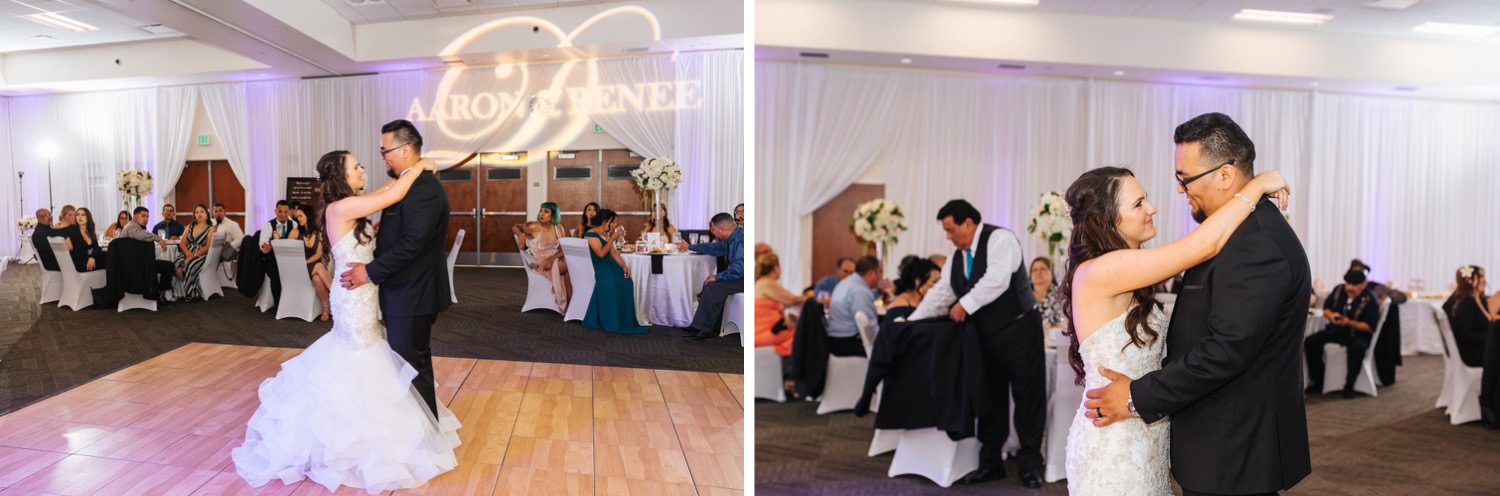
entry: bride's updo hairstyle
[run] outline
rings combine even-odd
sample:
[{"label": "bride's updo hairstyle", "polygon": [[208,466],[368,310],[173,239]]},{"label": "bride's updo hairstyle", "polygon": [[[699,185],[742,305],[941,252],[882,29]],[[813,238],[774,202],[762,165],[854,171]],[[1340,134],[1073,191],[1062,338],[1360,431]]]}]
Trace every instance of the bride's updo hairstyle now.
[{"label": "bride's updo hairstyle", "polygon": [[[317,212],[318,224],[326,229],[330,226],[326,218],[326,207],[337,200],[356,195],[347,180],[345,157],[351,154],[347,151],[337,150],[326,153],[319,159],[316,168],[320,185],[322,203]],[[370,221],[364,217],[356,219],[353,234],[358,242],[362,244],[370,242],[370,236],[367,231]],[[325,256],[332,256],[331,238],[326,231],[322,237]]]},{"label": "bride's updo hairstyle", "polygon": [[[1085,373],[1073,311],[1073,286],[1076,270],[1082,264],[1112,251],[1130,248],[1117,229],[1119,216],[1118,201],[1121,180],[1126,176],[1135,177],[1129,169],[1117,167],[1102,167],[1085,172],[1068,187],[1065,198],[1070,211],[1073,228],[1070,238],[1066,276],[1062,281],[1058,293],[1061,305],[1068,322],[1063,334],[1069,337],[1069,362],[1076,375],[1075,384],[1083,385]],[[1158,331],[1150,327],[1147,322],[1153,308],[1162,306],[1155,298],[1156,291],[1154,285],[1132,291],[1133,306],[1126,317],[1125,327],[1131,341],[1126,345],[1143,346],[1159,337]]]}]

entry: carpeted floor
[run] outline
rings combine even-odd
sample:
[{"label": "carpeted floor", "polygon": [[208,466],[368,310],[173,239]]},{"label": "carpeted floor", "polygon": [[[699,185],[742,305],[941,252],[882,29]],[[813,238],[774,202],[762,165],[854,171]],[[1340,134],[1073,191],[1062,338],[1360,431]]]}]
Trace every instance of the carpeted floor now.
[{"label": "carpeted floor", "polygon": [[[228,289],[225,297],[192,304],[174,304],[154,313],[138,310],[118,314],[114,309],[91,308],[76,312],[50,304],[38,306],[40,267],[36,265],[11,265],[0,277],[0,415],[192,342],[304,348],[327,331],[329,323],[279,320],[255,310],[250,299]],[[558,314],[544,311],[520,312],[526,289],[525,275],[517,269],[457,268],[454,278],[460,301],[440,315],[432,335],[432,350],[436,356],[743,374],[743,349],[736,335],[703,342],[683,342],[677,329],[654,327],[646,335],[615,335],[564,322]]]},{"label": "carpeted floor", "polygon": [[[1435,356],[1407,357],[1396,384],[1380,389],[1380,396],[1343,400],[1336,395],[1309,398],[1307,410],[1314,472],[1285,495],[1500,495],[1500,431],[1484,430],[1477,422],[1453,427],[1434,403],[1443,381],[1443,358]],[[908,475],[893,479],[885,476],[892,456],[865,457],[872,434],[873,417],[857,418],[848,413],[815,416],[816,403],[756,402],[755,488],[758,495],[955,495],[972,494],[1067,495],[1066,482],[1047,484],[1040,491],[1021,488],[1015,465],[1008,465],[1009,479],[977,485],[941,488],[923,478]]]}]

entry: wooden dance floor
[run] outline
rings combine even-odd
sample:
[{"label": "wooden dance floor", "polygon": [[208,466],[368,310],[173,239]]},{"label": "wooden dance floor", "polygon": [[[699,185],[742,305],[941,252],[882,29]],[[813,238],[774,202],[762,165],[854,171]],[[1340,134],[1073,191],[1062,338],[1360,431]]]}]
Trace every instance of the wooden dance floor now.
[{"label": "wooden dance floor", "polygon": [[[438,357],[435,361],[439,400],[445,401],[463,423],[457,468],[422,486],[393,494],[458,495],[542,494],[549,495],[743,495],[743,375]],[[259,489],[250,488],[235,474],[229,451],[242,443],[245,424],[258,405],[256,389],[263,379],[277,373],[279,364],[302,350],[293,349],[193,343],[0,417],[0,495],[308,495],[329,493],[309,480],[287,486],[275,481]],[[345,486],[336,494],[365,494]]]}]

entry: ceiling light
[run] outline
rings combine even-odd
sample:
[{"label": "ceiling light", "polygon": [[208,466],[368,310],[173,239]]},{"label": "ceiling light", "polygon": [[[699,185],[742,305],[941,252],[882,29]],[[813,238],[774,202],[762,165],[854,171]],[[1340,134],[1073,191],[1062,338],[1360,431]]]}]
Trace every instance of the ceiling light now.
[{"label": "ceiling light", "polygon": [[21,16],[31,21],[51,27],[76,32],[96,31],[100,28],[55,13],[48,12],[44,13]]},{"label": "ceiling light", "polygon": [[1034,6],[1038,5],[1040,0],[941,0],[950,3],[965,3],[970,4],[993,5],[1016,6]]},{"label": "ceiling light", "polygon": [[1124,76],[1126,72],[1119,70],[1115,70],[1117,71],[1113,71],[1113,75],[1116,76]]},{"label": "ceiling light", "polygon": [[166,27],[160,24],[152,24],[150,25],[140,26],[139,28],[154,35],[166,35],[183,34],[173,29]]},{"label": "ceiling light", "polygon": [[910,64],[912,63],[912,59],[910,58],[901,58],[900,61],[901,64]]},{"label": "ceiling light", "polygon": [[1371,8],[1390,10],[1405,10],[1417,4],[1421,0],[1375,0],[1363,4],[1363,6]]},{"label": "ceiling light", "polygon": [[1484,37],[1500,33],[1500,26],[1495,26],[1464,24],[1459,24],[1428,22],[1412,28],[1412,32],[1431,34],[1472,37]]},{"label": "ceiling light", "polygon": [[384,0],[345,0],[345,2],[348,6],[355,7],[369,6],[378,5],[382,5],[387,2]]},{"label": "ceiling light", "polygon": [[1249,9],[1243,9],[1232,17],[1236,20],[1269,22],[1305,25],[1321,25],[1333,19],[1333,15],[1306,13]]},{"label": "ceiling light", "polygon": [[1019,64],[1013,64],[1003,63],[996,66],[1002,70],[1025,70],[1026,66]]},{"label": "ceiling light", "polygon": [[29,37],[32,41],[41,42],[50,42],[55,40],[54,36],[44,34],[40,34]]}]

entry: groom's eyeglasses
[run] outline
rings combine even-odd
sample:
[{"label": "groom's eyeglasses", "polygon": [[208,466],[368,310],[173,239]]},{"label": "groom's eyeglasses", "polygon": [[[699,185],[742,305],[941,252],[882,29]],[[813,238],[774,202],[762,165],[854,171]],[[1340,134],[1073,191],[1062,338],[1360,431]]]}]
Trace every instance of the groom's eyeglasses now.
[{"label": "groom's eyeglasses", "polygon": [[1237,160],[1231,160],[1199,174],[1184,178],[1177,179],[1182,187],[1185,191],[1189,184],[1200,178],[1208,175],[1226,166],[1235,164]]},{"label": "groom's eyeglasses", "polygon": [[406,146],[406,143],[399,143],[392,147],[388,149],[384,148],[380,148],[380,156],[383,158],[389,153],[398,149],[402,147],[402,146]]}]

